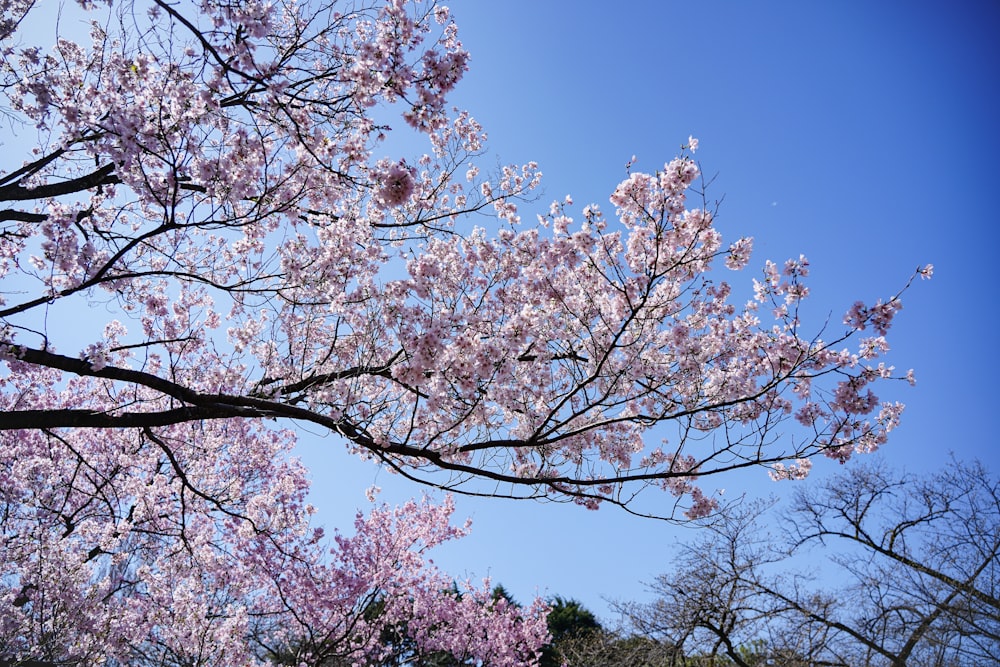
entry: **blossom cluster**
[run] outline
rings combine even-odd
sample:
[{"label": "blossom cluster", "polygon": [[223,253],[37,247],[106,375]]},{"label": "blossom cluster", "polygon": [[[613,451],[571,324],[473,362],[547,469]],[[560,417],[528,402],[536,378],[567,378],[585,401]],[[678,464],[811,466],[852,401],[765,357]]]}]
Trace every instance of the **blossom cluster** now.
[{"label": "blossom cluster", "polygon": [[[356,518],[353,535],[335,535],[331,543],[309,524],[313,510],[306,502],[306,470],[286,458],[294,437],[249,420],[202,424],[196,441],[191,441],[189,425],[159,430],[144,437],[121,431],[85,431],[54,440],[48,434],[27,432],[6,440],[0,458],[3,481],[0,501],[5,509],[0,522],[6,536],[0,568],[0,606],[0,644],[4,658],[147,665],[151,655],[182,664],[269,664],[274,657],[292,652],[300,664],[320,664],[333,653],[358,662],[380,659],[396,647],[382,642],[388,630],[405,625],[421,652],[447,651],[458,659],[513,666],[526,664],[547,639],[546,606],[538,599],[527,609],[493,603],[488,585],[467,585],[450,593],[452,578],[434,567],[426,554],[440,543],[464,536],[469,527],[452,525],[453,502],[412,501],[396,508],[376,505]],[[84,387],[76,382],[65,391],[79,394]]]}]

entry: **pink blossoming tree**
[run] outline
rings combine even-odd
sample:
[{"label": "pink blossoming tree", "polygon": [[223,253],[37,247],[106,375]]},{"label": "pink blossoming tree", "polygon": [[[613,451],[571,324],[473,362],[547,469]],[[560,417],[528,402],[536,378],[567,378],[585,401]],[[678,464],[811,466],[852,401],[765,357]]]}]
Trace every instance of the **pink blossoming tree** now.
[{"label": "pink blossoming tree", "polygon": [[[0,3],[3,94],[9,128],[39,140],[0,174],[0,333],[0,659],[131,664],[246,664],[291,652],[298,663],[386,660],[383,630],[404,622],[418,648],[492,665],[528,664],[546,638],[541,604],[520,611],[473,585],[451,595],[447,579],[422,559],[424,550],[464,532],[449,525],[450,505],[416,503],[359,517],[355,535],[328,544],[310,525],[305,472],[288,457],[297,423],[334,434],[352,450],[418,481],[458,492],[626,506],[645,485],[667,490],[666,516],[704,517],[715,505],[695,480],[757,465],[779,478],[804,476],[817,454],[842,460],[880,446],[899,419],[901,405],[880,402],[870,387],[895,375],[880,359],[899,298],[854,306],[824,341],[798,321],[808,262],[767,263],[747,304],[730,303],[730,285],[709,278],[712,268],[744,269],[750,259],[751,239],[723,243],[708,209],[688,206],[687,194],[699,177],[694,141],[656,174],[632,173],[611,194],[609,211],[558,202],[528,225],[519,210],[541,177],[535,164],[480,171],[485,135],[470,114],[449,108],[445,99],[466,71],[467,56],[446,8],[419,1],[320,2],[80,2],[90,35],[66,33],[49,47],[27,29],[39,9],[29,0]],[[387,119],[395,115],[427,143],[424,155],[396,155]],[[89,307],[109,314],[102,333],[90,336],[75,323]],[[472,212],[493,212],[487,228],[471,226]],[[794,439],[776,436],[786,421],[797,429]]]}]

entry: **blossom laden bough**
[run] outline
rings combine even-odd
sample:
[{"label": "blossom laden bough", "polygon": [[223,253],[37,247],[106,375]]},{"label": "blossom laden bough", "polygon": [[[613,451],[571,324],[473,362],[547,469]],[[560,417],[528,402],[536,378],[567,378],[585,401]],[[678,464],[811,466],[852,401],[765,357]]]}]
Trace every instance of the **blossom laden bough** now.
[{"label": "blossom laden bough", "polygon": [[[198,19],[159,1],[140,35],[170,30],[173,40],[107,49],[125,38],[95,26],[90,46],[62,39],[53,50],[6,48],[5,67],[11,108],[53,135],[52,150],[5,177],[0,196],[25,209],[5,212],[3,271],[20,281],[0,311],[25,373],[66,372],[96,389],[61,403],[36,396],[9,406],[8,428],[137,427],[206,419],[283,418],[309,422],[344,437],[352,447],[416,478],[459,491],[481,492],[477,479],[507,495],[574,499],[584,504],[623,503],[627,486],[680,477],[691,480],[756,463],[765,466],[826,453],[839,458],[881,444],[895,417],[878,418],[881,402],[869,389],[887,373],[873,372],[900,299],[854,305],[831,341],[802,337],[797,304],[809,296],[807,259],[767,264],[750,303],[733,304],[729,282],[709,278],[718,263],[737,271],[750,263],[752,238],[723,243],[710,210],[689,206],[688,193],[701,172],[689,154],[673,159],[655,173],[631,172],[612,194],[613,217],[591,204],[574,220],[572,199],[555,204],[535,228],[522,223],[518,204],[539,182],[537,165],[509,166],[490,176],[473,167],[486,135],[466,112],[449,112],[442,99],[465,70],[466,56],[449,15],[439,7],[397,3],[339,14],[334,3],[313,14],[294,4],[206,6]],[[37,312],[95,298],[107,298],[131,332],[119,341],[85,341],[79,354],[61,354],[59,335],[36,328]],[[398,106],[429,139],[431,152],[415,159],[378,157],[389,128],[373,121],[367,111],[380,99]],[[699,462],[685,471],[646,464],[651,428],[676,427],[670,448]],[[812,434],[771,443],[776,424],[793,414]],[[466,214],[493,209],[498,220],[486,229],[467,227]],[[840,346],[869,327],[877,333],[848,354]],[[130,387],[146,389],[141,399],[115,400]],[[268,30],[246,30],[248,20]]]}]

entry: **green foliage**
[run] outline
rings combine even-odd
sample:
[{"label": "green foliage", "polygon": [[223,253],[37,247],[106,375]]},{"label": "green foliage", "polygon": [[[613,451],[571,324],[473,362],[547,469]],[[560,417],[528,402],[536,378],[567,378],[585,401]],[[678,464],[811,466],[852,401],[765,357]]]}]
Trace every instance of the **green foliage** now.
[{"label": "green foliage", "polygon": [[551,610],[547,618],[548,628],[554,642],[564,637],[591,631],[598,631],[603,628],[595,615],[578,601],[573,599],[565,599],[559,596],[554,596],[551,601]]},{"label": "green foliage", "polygon": [[555,596],[550,601],[551,609],[547,617],[547,624],[551,639],[549,644],[543,648],[543,652],[539,667],[560,667],[564,661],[564,656],[559,647],[561,643],[593,633],[602,631],[602,627],[595,615],[576,600]]}]

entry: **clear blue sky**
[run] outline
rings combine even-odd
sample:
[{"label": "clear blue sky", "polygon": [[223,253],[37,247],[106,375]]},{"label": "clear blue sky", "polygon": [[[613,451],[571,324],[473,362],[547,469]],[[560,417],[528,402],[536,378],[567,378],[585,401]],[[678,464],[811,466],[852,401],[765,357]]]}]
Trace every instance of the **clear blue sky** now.
[{"label": "clear blue sky", "polygon": [[[891,296],[919,264],[934,263],[935,279],[915,284],[890,336],[893,364],[917,370],[917,387],[901,384],[886,397],[907,403],[904,421],[882,453],[893,464],[926,471],[946,463],[950,451],[963,458],[979,457],[1000,474],[1000,456],[991,418],[998,409],[997,257],[1000,251],[995,195],[999,192],[1000,3],[992,2],[681,2],[658,0],[622,3],[458,0],[450,3],[473,62],[454,102],[472,111],[490,133],[490,148],[502,162],[538,161],[545,175],[540,211],[552,200],[571,193],[579,207],[592,201],[604,204],[634,153],[640,170],[653,170],[672,157],[690,133],[702,141],[697,156],[707,174],[718,175],[708,194],[724,199],[718,224],[728,238],[753,234],[757,250],[746,273],[725,277],[747,285],[764,261],[806,254],[812,264],[811,326],[838,322],[853,300]],[[642,598],[643,584],[667,568],[676,542],[694,535],[664,523],[635,519],[611,507],[594,513],[572,506],[458,499],[458,515],[474,517],[473,535],[439,552],[436,562],[457,576],[490,574],[524,602],[536,592],[578,598],[600,615],[608,614],[604,598]],[[390,501],[417,495],[422,489],[348,457],[332,438],[306,437],[301,448],[307,462],[315,463],[316,500],[326,521],[346,528],[366,486],[376,482]],[[761,471],[753,477],[719,481],[730,497],[740,491],[787,494],[791,486],[772,484]],[[814,477],[835,472],[834,462],[817,462]]]}]

